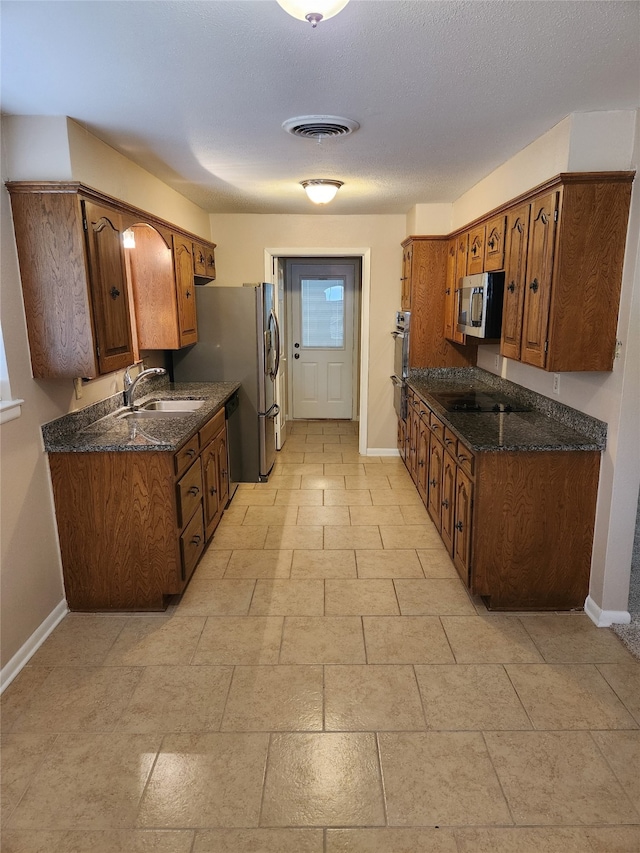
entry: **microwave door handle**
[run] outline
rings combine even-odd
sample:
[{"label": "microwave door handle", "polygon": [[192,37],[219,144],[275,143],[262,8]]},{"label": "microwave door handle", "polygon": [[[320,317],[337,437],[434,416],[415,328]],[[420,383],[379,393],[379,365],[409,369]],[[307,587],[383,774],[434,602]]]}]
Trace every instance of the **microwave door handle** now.
[{"label": "microwave door handle", "polygon": [[482,327],[482,322],[483,304],[484,292],[484,288],[474,288],[472,291],[470,309],[471,325],[474,327]]}]

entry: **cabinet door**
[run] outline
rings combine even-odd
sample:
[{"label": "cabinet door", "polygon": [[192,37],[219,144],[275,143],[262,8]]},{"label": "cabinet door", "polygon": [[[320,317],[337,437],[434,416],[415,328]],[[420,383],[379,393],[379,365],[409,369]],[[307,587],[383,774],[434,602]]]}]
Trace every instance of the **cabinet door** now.
[{"label": "cabinet door", "polygon": [[90,286],[99,370],[101,374],[124,368],[134,360],[132,336],[122,232],[122,216],[115,210],[83,200],[89,266]]},{"label": "cabinet door", "polygon": [[410,244],[403,248],[402,276],[401,277],[401,310],[411,310],[411,284],[412,264],[413,246]]},{"label": "cabinet door", "polygon": [[442,443],[437,439],[435,435],[431,434],[430,441],[427,504],[427,508],[434,524],[439,532],[441,529],[442,480],[444,449]]},{"label": "cabinet door", "polygon": [[180,345],[184,346],[197,342],[197,328],[192,247],[191,241],[174,234],[173,240],[174,250],[174,263],[180,335]]},{"label": "cabinet door", "polygon": [[135,237],[135,248],[128,250],[139,349],[146,350],[176,349],[181,346],[176,293],[176,284],[171,239],[170,235],[163,236],[157,229],[147,224],[134,224],[131,228]]},{"label": "cabinet door", "polygon": [[226,507],[229,497],[229,482],[228,459],[228,453],[226,432],[226,428],[215,438],[217,461],[217,470],[219,487],[220,509],[220,516]]},{"label": "cabinet door", "polygon": [[456,473],[455,494],[455,512],[453,538],[453,557],[456,568],[465,585],[469,586],[470,580],[472,520],[473,496],[473,483],[459,466]]},{"label": "cabinet door", "polygon": [[216,276],[215,255],[213,246],[205,247],[205,271],[206,277],[211,280],[215,280]]},{"label": "cabinet door", "polygon": [[503,310],[501,354],[506,357],[520,360],[523,309],[526,278],[526,264],[529,230],[530,204],[525,204],[509,212],[507,217],[506,236],[505,284]]},{"label": "cabinet door", "polygon": [[547,334],[549,319],[556,226],[556,216],[558,208],[558,192],[553,192],[533,202],[531,208],[527,261],[526,284],[524,299],[523,325],[521,349],[521,361],[544,369],[546,360]]},{"label": "cabinet door", "polygon": [[449,340],[456,340],[457,328],[457,315],[456,258],[456,240],[450,240],[447,247],[446,289],[445,290],[445,318],[444,335]]},{"label": "cabinet door", "polygon": [[401,418],[398,418],[397,427],[397,448],[403,461],[405,461],[407,452],[406,445],[406,421]]},{"label": "cabinet door", "polygon": [[417,484],[417,451],[419,435],[420,423],[419,411],[418,407],[419,405],[418,401],[414,399],[410,412],[409,458],[409,471],[415,484]]},{"label": "cabinet door", "polygon": [[441,537],[446,548],[450,555],[453,549],[455,507],[456,463],[450,454],[445,451],[443,461],[442,480],[441,503]]},{"label": "cabinet door", "polygon": [[469,235],[468,232],[460,235],[456,238],[456,283],[459,288],[461,278],[467,275]]},{"label": "cabinet door", "polygon": [[423,415],[419,417],[418,426],[417,459],[417,481],[416,485],[424,503],[426,504],[427,498],[427,490],[429,443],[430,433],[428,423],[428,413],[426,413],[426,419]]},{"label": "cabinet door", "polygon": [[485,250],[484,271],[495,271],[504,269],[505,245],[505,216],[501,215],[489,221],[486,226],[486,241]]},{"label": "cabinet door", "polygon": [[213,439],[201,453],[204,488],[204,520],[207,540],[215,528],[220,510],[220,489],[219,484],[217,447]]},{"label": "cabinet door", "polygon": [[467,274],[483,273],[486,233],[486,226],[482,225],[474,229],[469,232],[469,242],[468,253]]},{"label": "cabinet door", "polygon": [[205,247],[197,243],[193,243],[193,253],[194,275],[199,276],[206,276],[206,260]]}]

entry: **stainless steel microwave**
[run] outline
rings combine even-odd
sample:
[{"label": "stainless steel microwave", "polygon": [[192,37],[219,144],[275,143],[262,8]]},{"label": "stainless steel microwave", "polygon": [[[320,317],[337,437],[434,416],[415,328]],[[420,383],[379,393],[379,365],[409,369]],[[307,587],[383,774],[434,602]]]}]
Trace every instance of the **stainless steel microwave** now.
[{"label": "stainless steel microwave", "polygon": [[458,291],[457,329],[467,335],[479,338],[496,339],[501,336],[502,316],[505,273],[501,272],[485,272],[461,278],[461,287]]}]

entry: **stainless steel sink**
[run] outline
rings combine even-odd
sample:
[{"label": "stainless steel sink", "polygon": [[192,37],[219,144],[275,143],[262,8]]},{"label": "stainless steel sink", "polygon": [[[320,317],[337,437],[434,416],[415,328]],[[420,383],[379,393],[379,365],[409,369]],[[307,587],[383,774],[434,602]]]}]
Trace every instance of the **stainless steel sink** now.
[{"label": "stainless steel sink", "polygon": [[204,404],[205,400],[161,399],[150,402],[141,407],[138,411],[170,413],[188,413],[199,410]]},{"label": "stainless steel sink", "polygon": [[189,411],[169,411],[142,409],[132,411],[128,410],[117,415],[118,419],[143,420],[150,419],[185,418],[193,412]]}]

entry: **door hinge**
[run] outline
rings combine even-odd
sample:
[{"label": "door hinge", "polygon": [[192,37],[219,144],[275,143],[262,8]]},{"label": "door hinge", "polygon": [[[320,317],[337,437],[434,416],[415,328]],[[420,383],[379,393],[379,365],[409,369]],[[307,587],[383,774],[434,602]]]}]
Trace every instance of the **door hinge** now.
[{"label": "door hinge", "polygon": [[96,346],[96,353],[98,358],[100,358],[101,355],[100,348],[99,346]]},{"label": "door hinge", "polygon": [[548,340],[546,340],[544,346],[544,352],[547,353],[548,351]]},{"label": "door hinge", "polygon": [[83,217],[83,229],[86,231],[88,231],[88,226],[87,219]]},{"label": "door hinge", "polygon": [[557,222],[559,217],[559,212],[557,208],[554,212],[554,222]]}]

